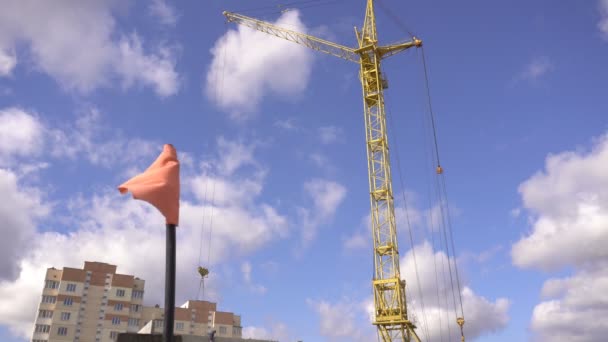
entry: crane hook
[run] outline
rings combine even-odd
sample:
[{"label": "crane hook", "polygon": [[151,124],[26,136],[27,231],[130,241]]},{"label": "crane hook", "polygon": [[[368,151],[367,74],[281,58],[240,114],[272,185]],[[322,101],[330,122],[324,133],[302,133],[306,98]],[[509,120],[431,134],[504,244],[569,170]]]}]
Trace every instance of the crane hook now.
[{"label": "crane hook", "polygon": [[463,326],[465,322],[464,318],[462,317],[458,317],[457,319],[457,323],[460,327],[461,335],[461,342],[465,342],[464,332],[463,330]]}]

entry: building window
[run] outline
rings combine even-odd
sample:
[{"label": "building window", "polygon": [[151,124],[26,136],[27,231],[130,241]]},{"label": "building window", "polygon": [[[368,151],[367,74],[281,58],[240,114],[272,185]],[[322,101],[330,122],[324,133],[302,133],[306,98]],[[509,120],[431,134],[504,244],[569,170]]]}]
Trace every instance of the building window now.
[{"label": "building window", "polygon": [[69,283],[71,284],[67,284],[66,291],[69,292],[75,292],[76,290],[76,284],[75,284]]},{"label": "building window", "polygon": [[115,340],[117,339],[119,332],[117,331],[111,331],[110,334],[110,339]]},{"label": "building window", "polygon": [[52,318],[53,312],[54,311],[48,310],[39,310],[39,318]]},{"label": "building window", "polygon": [[129,318],[128,325],[131,326],[139,326],[139,319],[133,318]]},{"label": "building window", "polygon": [[68,321],[70,319],[71,313],[69,312],[62,312],[61,315],[61,320],[64,321]]},{"label": "building window", "polygon": [[35,332],[40,333],[48,333],[50,330],[50,325],[36,324],[35,328]]},{"label": "building window", "polygon": [[123,309],[123,304],[121,303],[117,303],[116,305],[115,303],[114,310],[117,311],[122,311]]},{"label": "building window", "polygon": [[68,329],[65,327],[59,327],[57,331],[57,334],[61,336],[63,336],[67,335]]},{"label": "building window", "polygon": [[135,304],[131,304],[130,309],[131,312],[139,312],[140,306],[140,305]]},{"label": "building window", "polygon": [[184,328],[184,323],[182,322],[176,322],[175,326],[176,328],[176,330],[183,330]]},{"label": "building window", "polygon": [[241,337],[241,328],[239,327],[233,327],[233,333],[232,331],[233,337]]},{"label": "building window", "polygon": [[43,303],[47,303],[54,304],[56,301],[56,297],[54,296],[49,296],[43,295],[42,297],[42,301]]},{"label": "building window", "polygon": [[117,289],[116,292],[116,296],[119,297],[124,297],[125,295],[125,290],[123,289]]},{"label": "building window", "polygon": [[46,280],[45,283],[45,288],[53,289],[57,289],[59,286],[59,282],[51,280]]},{"label": "building window", "polygon": [[73,302],[73,299],[71,298],[65,298],[63,304],[65,306],[72,306]]},{"label": "building window", "polygon": [[227,333],[227,328],[225,327],[219,327],[219,334],[222,335],[226,335]]},{"label": "building window", "polygon": [[132,294],[132,298],[143,298],[143,296],[144,292],[140,290],[133,290]]},{"label": "building window", "polygon": [[113,317],[112,320],[112,325],[120,325],[121,321],[119,317]]}]

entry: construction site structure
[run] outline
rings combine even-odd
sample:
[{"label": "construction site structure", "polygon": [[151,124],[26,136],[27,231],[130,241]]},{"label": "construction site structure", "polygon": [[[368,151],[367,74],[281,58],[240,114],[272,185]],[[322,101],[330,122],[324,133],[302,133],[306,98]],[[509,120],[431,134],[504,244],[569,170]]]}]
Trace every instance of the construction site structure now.
[{"label": "construction site structure", "polygon": [[[372,281],[375,308],[373,324],[377,326],[378,335],[382,341],[421,341],[415,330],[416,327],[408,316],[405,281],[400,277],[399,254],[395,215],[385,109],[383,92],[389,86],[382,72],[381,60],[413,47],[422,47],[422,41],[414,37],[408,41],[390,45],[379,45],[373,0],[367,0],[365,18],[361,30],[355,30],[358,47],[351,48],[309,35],[280,27],[270,23],[239,14],[228,12],[223,13],[227,20],[307,47],[334,56],[359,64],[363,97],[369,182],[369,191],[371,207],[371,220],[374,260],[374,275]],[[458,325],[464,324],[463,318]]]}]

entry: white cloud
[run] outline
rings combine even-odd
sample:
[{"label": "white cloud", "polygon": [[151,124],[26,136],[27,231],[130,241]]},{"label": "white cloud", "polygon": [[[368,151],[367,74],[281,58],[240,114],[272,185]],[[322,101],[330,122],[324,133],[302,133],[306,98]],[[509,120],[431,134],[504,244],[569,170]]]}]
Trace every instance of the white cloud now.
[{"label": "white cloud", "polygon": [[174,8],[169,5],[163,0],[152,0],[149,5],[148,10],[151,15],[155,17],[163,24],[169,26],[174,26],[177,22],[178,17],[176,13]]},{"label": "white cloud", "polygon": [[608,173],[604,171],[608,162],[608,134],[598,139],[591,151],[567,152],[548,156],[546,160],[545,171],[539,172],[520,185],[519,190],[523,200],[523,206],[532,213],[533,224],[531,233],[514,244],[512,250],[513,263],[521,267],[534,267],[548,270],[568,266],[578,266],[594,260],[608,258],[608,221],[608,192],[602,190],[608,188]]},{"label": "white cloud", "polygon": [[318,136],[321,143],[326,144],[330,144],[335,142],[342,141],[344,133],[342,128],[334,126],[324,126],[318,128]]},{"label": "white cloud", "polygon": [[15,67],[17,63],[17,58],[14,49],[3,48],[0,43],[0,77],[7,76],[11,75],[12,71]]},{"label": "white cloud", "polygon": [[130,139],[125,138],[119,133],[104,126],[101,113],[95,108],[88,108],[77,115],[74,126],[69,126],[61,128],[46,128],[47,135],[46,139],[50,145],[50,153],[53,157],[73,159],[84,158],[94,165],[102,166],[107,168],[118,165],[134,164],[141,161],[143,157],[149,157],[158,152],[158,144],[134,138]]},{"label": "white cloud", "polygon": [[2,201],[0,201],[0,234],[2,238],[0,241],[0,283],[4,280],[12,280],[20,273],[18,261],[26,253],[28,240],[34,235],[37,221],[48,213],[49,207],[42,204],[41,195],[39,191],[25,186],[21,184],[16,174],[10,171],[0,168],[0,192],[2,195]]},{"label": "white cloud", "polygon": [[35,114],[31,113],[19,108],[12,107],[0,110],[0,165],[6,164],[16,156],[31,156],[39,153],[43,144],[44,132],[44,128]]},{"label": "white cloud", "polygon": [[337,209],[345,197],[347,190],[343,185],[335,182],[322,179],[313,179],[304,184],[305,193],[312,199],[313,203],[312,209],[300,208],[299,212],[301,220],[300,226],[302,237],[302,243],[305,246],[316,237],[319,226],[326,224],[332,219]]},{"label": "white cloud", "polygon": [[257,145],[256,143],[249,143],[247,144],[240,142],[226,140],[224,137],[220,137],[217,142],[219,151],[218,154],[222,156],[219,171],[222,174],[228,176],[232,174],[241,167],[247,165],[256,165],[253,155],[255,149]]},{"label": "white cloud", "polygon": [[343,240],[343,245],[346,250],[354,250],[363,249],[371,245],[371,234],[365,234],[365,232],[357,232],[352,235],[348,237]]},{"label": "white cloud", "polygon": [[327,174],[335,174],[336,170],[336,166],[334,164],[331,159],[324,154],[320,152],[314,152],[309,154],[308,158],[312,164],[313,164],[321,170]]},{"label": "white cloud", "polygon": [[605,264],[587,268],[577,272],[574,276],[561,279],[550,279],[545,282],[541,293],[544,300],[534,308],[532,318],[531,327],[539,341],[548,341],[598,342],[605,340],[605,333],[608,329],[608,323],[599,317],[608,317],[608,268]]},{"label": "white cloud", "polygon": [[[399,199],[395,201],[395,216],[396,226],[399,233],[409,234],[410,226],[415,242],[422,232],[436,232],[440,229],[441,211],[439,204],[435,204],[431,209],[422,209],[416,206],[416,194],[412,192],[406,191],[405,196],[406,196],[407,206],[403,205],[403,200]],[[343,247],[347,250],[351,251],[371,247],[372,242],[371,233],[371,215],[368,213],[362,220],[360,228],[350,235],[343,239]],[[458,209],[452,205],[452,213],[458,213]],[[398,197],[402,198],[400,194]]]},{"label": "white cloud", "polygon": [[[0,110],[0,165],[15,165],[20,174],[28,173],[35,169],[40,169],[48,166],[48,161],[31,161],[40,156],[44,147],[48,152],[46,157],[74,159],[81,158],[88,160],[91,164],[107,167],[137,163],[141,161],[143,157],[149,157],[155,154],[158,149],[157,144],[139,139],[127,139],[119,132],[111,130],[104,126],[101,113],[95,108],[88,108],[78,114],[74,124],[58,127],[45,126],[38,117],[36,113],[26,111],[19,108],[11,107]],[[16,158],[20,158],[20,164],[14,163]]]},{"label": "white cloud", "polygon": [[[402,277],[407,280],[407,284],[409,296],[408,301],[415,311],[418,324],[418,336],[424,336],[427,326],[431,340],[438,340],[442,337],[447,337],[449,331],[453,334],[446,340],[458,340],[460,336],[459,328],[456,323],[456,315],[453,305],[451,284],[442,280],[443,276],[442,269],[449,270],[448,263],[454,271],[455,264],[454,260],[441,251],[435,251],[427,241],[422,244],[415,246],[416,261],[412,250],[409,250],[400,262],[401,272]],[[510,306],[509,300],[500,297],[493,302],[476,294],[469,286],[463,286],[461,294],[466,322],[464,327],[465,335],[470,340],[503,329],[509,321],[508,310]],[[420,292],[424,300],[426,315],[421,310],[422,304]],[[456,311],[460,317],[460,310],[458,306]],[[438,282],[435,271],[437,264]],[[416,262],[418,270],[418,278],[416,272]],[[465,285],[464,279],[460,279]],[[443,299],[447,296],[447,302]],[[450,324],[449,330],[446,324]],[[420,284],[419,288],[417,278]]]},{"label": "white cloud", "polygon": [[308,299],[307,303],[318,314],[319,320],[319,331],[321,335],[327,337],[332,341],[336,340],[351,341],[368,341],[375,340],[375,334],[371,322],[365,318],[369,318],[368,311],[367,302],[363,302],[359,303],[349,299],[343,299],[335,303],[322,300],[314,300]]},{"label": "white cloud", "polygon": [[76,2],[66,1],[40,2],[29,0],[4,2],[0,14],[0,54],[4,71],[13,69],[15,61],[14,54],[6,54],[15,46],[26,46],[35,69],[51,76],[66,89],[86,93],[103,86],[112,87],[117,80],[122,81],[125,86],[140,84],[153,87],[159,96],[167,96],[176,93],[178,89],[178,78],[175,69],[175,63],[168,49],[159,48],[153,53],[143,51],[140,37],[135,33],[127,35],[119,30],[113,14],[121,2],[109,1],[84,1]]},{"label": "white cloud", "polygon": [[245,284],[248,286],[251,291],[259,294],[263,294],[268,290],[263,285],[255,284],[253,283],[252,278],[251,271],[252,273],[252,266],[250,262],[246,261],[242,263],[241,267],[241,271],[243,275],[243,279]]},{"label": "white cloud", "polygon": [[280,322],[270,322],[270,330],[264,327],[248,326],[243,328],[242,335],[243,339],[262,339],[276,341],[288,341],[292,340],[288,327],[284,323]]},{"label": "white cloud", "polygon": [[[46,267],[81,267],[85,260],[101,261],[118,265],[120,273],[134,274],[146,280],[146,295],[145,300],[147,304],[162,303],[163,278],[157,276],[164,261],[163,253],[155,253],[164,248],[164,220],[154,208],[146,203],[122,196],[111,186],[92,196],[78,196],[64,202],[65,208],[53,212],[56,220],[61,221],[63,232],[48,231],[35,233],[35,227],[30,216],[21,216],[25,211],[29,215],[44,213],[44,204],[39,203],[38,197],[26,198],[24,188],[17,190],[13,176],[8,178],[6,193],[14,195],[9,206],[2,206],[1,214],[9,217],[1,222],[13,222],[12,225],[24,225],[23,229],[12,231],[18,233],[29,232],[28,248],[21,248],[22,253],[10,255],[15,249],[2,249],[12,261],[8,266],[20,269],[15,280],[0,282],[0,324],[8,326],[15,335],[26,338],[31,334],[31,329]],[[204,236],[204,247],[211,251],[210,260],[199,260],[199,248],[177,248],[177,303],[194,298],[198,289],[198,278],[195,270],[201,261],[212,270],[206,282],[205,299],[217,300],[221,266],[218,261],[242,256],[257,250],[272,241],[287,236],[288,229],[287,220],[274,208],[259,199],[255,201],[215,204],[213,208],[213,233]],[[178,246],[192,246],[193,241],[201,241],[200,228],[204,221],[210,223],[211,204],[196,198],[181,201],[180,224],[177,234]],[[201,176],[190,170],[183,170],[183,184],[192,184],[191,179]],[[221,154],[217,164],[222,165]],[[219,172],[215,169],[203,171]],[[138,248],[132,248],[136,241]],[[228,179],[220,179],[229,184]]]},{"label": "white cloud", "polygon": [[543,57],[534,58],[515,78],[515,81],[527,81],[532,82],[536,81],[554,69],[554,65],[548,57]]},{"label": "white cloud", "polygon": [[116,64],[116,69],[122,77],[124,88],[129,88],[136,84],[141,84],[147,86],[153,87],[158,95],[162,97],[166,97],[177,93],[179,86],[179,81],[177,73],[174,69],[175,63],[172,50],[165,46],[158,48],[157,54],[153,55],[146,55],[143,50],[141,39],[136,33],[122,38],[118,45],[119,50],[120,62]]},{"label": "white cloud", "polygon": [[299,129],[296,125],[295,119],[293,118],[287,118],[289,119],[282,120],[278,120],[273,123],[273,126],[277,127],[286,131],[291,131]]},{"label": "white cloud", "polygon": [[600,20],[598,23],[598,28],[605,39],[608,40],[608,0],[600,0],[599,2]]},{"label": "white cloud", "polygon": [[[232,119],[243,120],[250,116],[257,108],[264,96],[273,95],[280,97],[292,97],[299,94],[305,89],[310,76],[312,64],[312,53],[304,47],[261,32],[255,31],[243,26],[238,26],[237,30],[230,30],[216,42],[211,51],[213,58],[206,77],[206,95],[221,108],[229,112]],[[306,33],[307,29],[301,21],[297,10],[284,13],[274,24],[301,32]]]},{"label": "white cloud", "polygon": [[596,318],[608,316],[608,253],[605,247],[608,243],[608,195],[604,189],[608,188],[608,175],[605,171],[608,160],[608,134],[595,140],[594,145],[590,150],[567,151],[547,157],[544,171],[538,172],[520,185],[519,189],[532,226],[531,232],[513,245],[511,251],[513,263],[519,267],[534,268],[545,270],[558,270],[573,266],[573,274],[563,278],[553,278],[546,281],[541,292],[543,299],[534,309],[531,324],[532,331],[538,340],[587,342],[604,341],[608,324]]}]

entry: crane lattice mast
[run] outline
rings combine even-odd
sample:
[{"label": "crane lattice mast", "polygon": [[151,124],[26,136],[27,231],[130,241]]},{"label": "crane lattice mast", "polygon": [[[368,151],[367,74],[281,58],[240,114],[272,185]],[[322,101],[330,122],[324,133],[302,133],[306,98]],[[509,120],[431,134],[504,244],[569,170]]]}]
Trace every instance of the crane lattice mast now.
[{"label": "crane lattice mast", "polygon": [[403,43],[382,46],[378,45],[374,1],[368,0],[363,28],[359,31],[355,28],[359,48],[351,48],[245,16],[229,12],[223,13],[229,21],[306,46],[313,49],[360,64],[360,80],[362,85],[366,135],[366,143],[371,207],[371,220],[374,254],[374,277],[372,281],[375,308],[373,324],[377,326],[378,333],[383,341],[421,341],[415,331],[415,325],[409,320],[406,303],[405,280],[401,279],[399,263],[399,257],[393,195],[383,91],[387,88],[387,83],[381,71],[381,60],[412,47],[421,47],[422,41],[416,38]]}]

